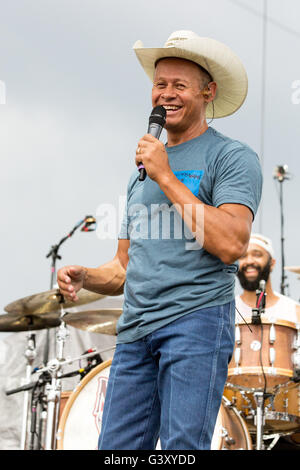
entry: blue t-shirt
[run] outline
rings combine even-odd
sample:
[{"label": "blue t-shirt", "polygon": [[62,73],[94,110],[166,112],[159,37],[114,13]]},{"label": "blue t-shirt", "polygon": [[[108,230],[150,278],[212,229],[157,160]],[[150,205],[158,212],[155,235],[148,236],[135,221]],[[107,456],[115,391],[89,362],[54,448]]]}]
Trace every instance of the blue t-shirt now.
[{"label": "blue t-shirt", "polygon": [[[147,177],[144,182],[139,181],[139,173],[136,169],[130,179],[127,191],[127,206],[119,237],[130,240],[129,258],[124,289],[124,298],[123,313],[118,322],[117,329],[117,343],[123,343],[135,341],[182,316],[201,308],[225,304],[234,299],[235,274],[237,270],[237,264],[226,265],[219,259],[203,249],[197,236],[197,242],[172,203],[167,198],[157,183]],[[170,167],[178,179],[184,183],[198,199],[207,205],[218,207],[226,203],[235,203],[247,206],[255,216],[260,201],[262,188],[262,172],[257,154],[246,145],[223,135],[212,128],[208,128],[206,132],[198,137],[173,147],[166,147]],[[199,218],[203,213],[203,206],[199,205]]]}]

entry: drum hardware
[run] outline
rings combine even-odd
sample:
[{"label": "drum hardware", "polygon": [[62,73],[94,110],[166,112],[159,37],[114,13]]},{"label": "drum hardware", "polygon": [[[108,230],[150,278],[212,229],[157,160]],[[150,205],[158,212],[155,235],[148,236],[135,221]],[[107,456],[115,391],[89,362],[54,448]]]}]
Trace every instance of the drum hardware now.
[{"label": "drum hardware", "polygon": [[[30,382],[32,371],[32,367],[34,360],[36,357],[36,349],[35,334],[28,334],[27,337],[27,348],[25,352],[25,357],[27,361],[26,370],[26,376],[23,385],[27,384]],[[23,410],[22,421],[21,438],[21,442],[20,446],[21,450],[25,450],[26,446],[27,426],[28,415],[29,401],[29,391],[25,391],[24,395]]]},{"label": "drum hardware", "polygon": [[272,435],[268,435],[263,437],[264,440],[267,440],[272,439],[272,442],[267,446],[265,446],[265,450],[266,450],[270,451],[276,444],[280,438],[282,436],[279,434],[276,434]]},{"label": "drum hardware", "polygon": [[263,439],[263,433],[265,422],[265,418],[264,414],[265,410],[264,407],[265,401],[267,397],[265,392],[256,390],[254,393],[254,397],[256,404],[256,412],[254,417],[254,421],[256,428],[256,450],[264,450]]},{"label": "drum hardware", "polygon": [[[257,390],[254,393],[254,398],[256,403],[256,407],[254,419],[254,423],[256,427],[256,450],[264,450],[263,436],[265,421],[264,413],[265,411],[265,400],[272,395],[266,393],[267,386],[267,382],[262,359],[263,330],[261,319],[261,315],[264,313],[265,309],[266,294],[265,289],[266,284],[265,280],[261,280],[259,284],[259,288],[256,292],[257,299],[256,304],[256,308],[252,309],[252,324],[261,326],[261,333],[260,362],[264,383],[263,391]],[[269,357],[272,370],[271,374],[274,374],[275,350],[272,346],[269,350]],[[270,328],[269,339],[270,344],[274,344],[276,337],[274,326],[272,324]]]},{"label": "drum hardware", "polygon": [[56,338],[57,342],[57,358],[49,362],[48,368],[51,378],[51,384],[46,384],[47,408],[47,420],[45,442],[45,450],[55,450],[56,446],[56,430],[58,425],[59,409],[62,387],[61,380],[62,362],[65,360],[64,355],[64,346],[69,334],[64,321],[65,311],[61,302],[61,315],[60,317],[61,323],[58,329]]},{"label": "drum hardware", "polygon": [[[103,362],[100,356],[101,355],[97,353],[96,349],[93,348],[88,350],[84,352],[82,356],[86,356],[88,353],[89,355],[87,358],[88,359],[87,363],[88,362],[86,367],[80,367],[80,368],[65,374],[61,375],[61,379],[63,378],[67,378],[77,376],[75,375],[80,375],[80,380],[81,380],[95,367]],[[90,355],[92,353],[95,355]]]},{"label": "drum hardware", "polygon": [[240,329],[238,325],[236,325],[235,330],[235,341],[237,345],[240,345],[241,344],[241,340]]},{"label": "drum hardware", "polygon": [[[49,371],[51,378],[51,383],[46,385],[47,409],[47,420],[45,444],[45,450],[55,450],[57,443],[57,432],[59,421],[59,416],[61,396],[62,389],[61,382],[63,378],[62,369],[64,365],[86,358],[95,357],[95,350],[81,356],[67,360],[63,359],[63,350],[64,342],[66,337],[64,321],[62,321],[60,328],[60,335],[58,332],[58,339],[61,343],[59,349],[58,358],[50,361],[46,368],[39,369],[35,372],[42,373]],[[99,351],[99,353],[106,352],[116,348],[115,346]],[[81,371],[80,369],[71,373],[72,374],[77,374]],[[65,376],[69,376],[67,373]]]},{"label": "drum hardware", "polygon": [[[30,434],[29,446],[29,450],[39,450],[43,449],[44,438],[45,434],[45,429],[47,417],[47,397],[45,393],[45,385],[51,381],[51,377],[49,373],[45,373],[40,376],[38,380],[33,387],[32,391],[31,406]],[[37,424],[39,418],[39,426]],[[36,437],[37,439],[37,445],[36,442]]]},{"label": "drum hardware", "polygon": [[[25,392],[22,427],[21,446],[21,450],[25,450],[28,448],[33,451],[35,447],[35,437],[38,437],[38,449],[40,449],[42,445],[42,436],[43,428],[41,421],[39,429],[37,433],[37,420],[38,416],[37,411],[37,405],[40,404],[42,408],[41,419],[44,422],[46,418],[45,414],[46,408],[46,396],[44,392],[46,384],[51,381],[51,377],[47,372],[43,372],[37,381],[27,383],[22,386],[5,392],[7,396],[21,392]],[[30,412],[31,410],[30,430],[27,429],[28,425],[29,407],[29,391],[32,390]],[[28,436],[30,432],[30,441]]]},{"label": "drum hardware", "polygon": [[293,343],[293,348],[295,352],[293,354],[294,374],[292,378],[293,381],[297,383],[300,382],[300,325],[298,322],[296,325],[297,333]]},{"label": "drum hardware", "polygon": [[[79,361],[83,359],[91,357],[95,355],[95,351],[82,355],[81,355],[74,358],[66,359],[60,362],[60,366],[62,366],[70,364],[74,362]],[[47,365],[46,367],[40,368],[35,370],[36,373],[42,373],[49,370],[49,368]],[[114,349],[115,349],[116,346],[111,346],[111,347],[101,350],[100,350],[97,352],[101,354],[101,353],[110,351]]]},{"label": "drum hardware", "polygon": [[[296,384],[292,381],[279,385],[273,388],[273,393],[269,396],[265,398],[265,407],[263,411],[264,424],[263,433],[263,440],[271,438],[269,436],[275,434],[281,436],[297,433],[300,428],[300,385]],[[254,396],[256,389],[243,389],[234,385],[227,383],[224,390],[224,395],[230,400],[230,404],[238,410],[246,422],[251,435],[257,435],[257,419],[256,402]],[[259,391],[263,394],[263,389]]]}]

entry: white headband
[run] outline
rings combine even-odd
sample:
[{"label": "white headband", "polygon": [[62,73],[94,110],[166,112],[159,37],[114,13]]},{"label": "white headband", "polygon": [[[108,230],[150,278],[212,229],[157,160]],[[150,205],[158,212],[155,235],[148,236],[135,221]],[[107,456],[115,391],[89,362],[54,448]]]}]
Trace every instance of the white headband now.
[{"label": "white headband", "polygon": [[271,240],[268,238],[262,235],[258,234],[252,234],[250,238],[249,245],[250,243],[258,245],[268,252],[273,259],[274,257],[274,252]]}]

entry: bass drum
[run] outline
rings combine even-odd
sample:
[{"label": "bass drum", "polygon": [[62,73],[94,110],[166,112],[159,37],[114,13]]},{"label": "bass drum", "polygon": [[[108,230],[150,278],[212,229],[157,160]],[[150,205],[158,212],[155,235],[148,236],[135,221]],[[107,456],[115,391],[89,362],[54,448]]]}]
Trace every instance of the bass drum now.
[{"label": "bass drum", "polygon": [[[98,438],[101,430],[103,409],[111,363],[113,361],[109,360],[91,370],[82,380],[71,394],[65,405],[60,419],[57,437],[57,450],[97,450],[98,446]],[[212,450],[252,450],[252,444],[250,435],[244,422],[235,408],[230,405],[228,400],[224,396],[218,416],[216,425],[212,441]],[[160,448],[160,442],[158,442],[157,450]]]},{"label": "bass drum", "polygon": [[97,450],[98,446],[98,439],[101,429],[103,408],[105,399],[110,367],[112,361],[111,359],[100,364],[90,371],[81,381],[70,396],[64,407],[59,424],[57,435],[57,450]]}]

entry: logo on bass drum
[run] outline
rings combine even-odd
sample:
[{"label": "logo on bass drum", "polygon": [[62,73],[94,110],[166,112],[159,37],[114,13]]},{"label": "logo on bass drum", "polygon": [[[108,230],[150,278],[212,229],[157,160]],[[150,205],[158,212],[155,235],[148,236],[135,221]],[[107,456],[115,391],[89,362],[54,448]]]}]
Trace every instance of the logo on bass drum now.
[{"label": "logo on bass drum", "polygon": [[101,377],[98,377],[98,384],[97,388],[95,404],[93,412],[94,420],[95,418],[95,423],[98,433],[100,434],[101,427],[102,425],[102,421],[103,411],[106,394],[108,379],[108,377],[103,376],[99,376]]}]

